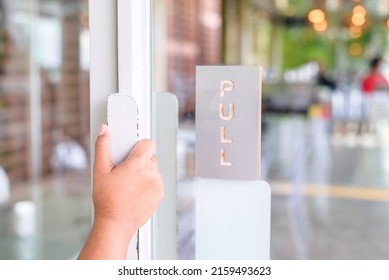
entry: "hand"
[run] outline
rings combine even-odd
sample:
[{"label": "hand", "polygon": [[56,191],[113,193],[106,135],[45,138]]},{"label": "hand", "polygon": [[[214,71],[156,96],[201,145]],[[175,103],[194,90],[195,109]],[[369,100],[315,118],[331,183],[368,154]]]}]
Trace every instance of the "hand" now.
[{"label": "hand", "polygon": [[149,140],[142,140],[137,143],[124,161],[116,166],[112,164],[110,148],[111,142],[109,131],[107,125],[101,125],[95,147],[95,160],[93,172],[93,189],[92,198],[94,206],[94,222],[88,238],[80,254],[79,259],[123,259],[126,255],[128,245],[133,235],[150,217],[163,197],[163,186],[161,176],[157,166],[157,161],[155,157],[155,144]]},{"label": "hand", "polygon": [[94,174],[93,179],[94,185],[92,197],[95,209],[95,219],[108,219],[116,222],[123,226],[123,230],[129,231],[133,227],[138,228],[144,224],[153,213],[163,196],[163,189],[161,176],[159,172],[155,155],[155,146],[153,142],[149,140],[142,140],[136,144],[128,156],[123,162],[116,166],[112,165],[110,150],[110,135],[107,126],[103,125],[100,130],[100,135],[96,141],[95,154]]}]

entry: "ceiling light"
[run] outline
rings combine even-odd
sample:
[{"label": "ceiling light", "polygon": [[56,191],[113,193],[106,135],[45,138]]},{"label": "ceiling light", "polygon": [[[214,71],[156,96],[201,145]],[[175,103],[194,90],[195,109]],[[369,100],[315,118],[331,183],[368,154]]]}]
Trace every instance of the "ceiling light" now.
[{"label": "ceiling light", "polygon": [[349,34],[352,38],[356,39],[362,36],[362,28],[360,27],[355,26],[351,26],[349,30]]},{"label": "ceiling light", "polygon": [[312,23],[319,23],[325,20],[325,14],[322,10],[318,9],[313,9],[315,10],[311,10],[308,15],[308,20]]},{"label": "ceiling light", "polygon": [[364,16],[358,13],[355,14],[354,13],[351,19],[352,24],[356,26],[361,26],[365,24],[366,20]]},{"label": "ceiling light", "polygon": [[361,44],[359,43],[353,42],[355,43],[350,44],[349,48],[348,46],[348,51],[351,56],[356,57],[361,56],[363,51]]},{"label": "ceiling light", "polygon": [[327,22],[328,21],[324,20],[323,21],[316,23],[313,24],[314,29],[319,32],[322,32],[326,30],[328,26]]},{"label": "ceiling light", "polygon": [[362,5],[358,5],[354,7],[353,10],[353,14],[361,14],[363,16],[367,15],[366,14],[366,10]]}]

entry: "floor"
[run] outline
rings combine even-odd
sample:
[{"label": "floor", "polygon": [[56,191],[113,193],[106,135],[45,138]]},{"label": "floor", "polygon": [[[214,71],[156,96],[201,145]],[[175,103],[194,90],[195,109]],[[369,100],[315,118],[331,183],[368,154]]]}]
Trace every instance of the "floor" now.
[{"label": "floor", "polygon": [[[269,147],[267,179],[272,186],[272,226],[271,259],[389,259],[389,160],[388,121],[383,121],[365,124],[334,122],[319,119],[309,120],[298,118],[279,118],[269,117],[268,122],[268,130],[265,136],[265,147]],[[275,150],[282,150],[278,155],[274,155]],[[289,156],[285,156],[287,150],[290,150]],[[368,129],[359,129],[369,125]],[[282,141],[278,139],[287,139],[290,141]]]},{"label": "floor", "polygon": [[[4,205],[0,205],[0,259],[47,259],[51,260],[62,259],[75,259],[89,231],[91,220],[90,177],[87,172],[81,173],[70,172],[66,174],[60,174],[46,179],[36,184],[24,184],[13,186],[10,201]],[[27,201],[34,204],[33,211],[16,212],[15,207],[18,203]]]},{"label": "floor", "polygon": [[[388,135],[389,122],[383,121],[370,124],[364,124],[344,122],[332,122],[321,119],[307,119],[301,116],[285,115],[268,115],[263,123],[262,154],[262,179],[269,182],[272,190],[271,223],[271,259],[389,259],[389,146]],[[179,184],[180,242],[180,258],[185,259],[194,259],[195,241],[194,215],[195,199],[192,189],[194,132],[189,124],[181,126],[180,138],[189,145],[186,161],[179,166],[187,166],[187,177],[183,173]]]},{"label": "floor", "polygon": [[[270,183],[272,191],[271,224],[271,259],[389,259],[389,122],[383,121],[367,124],[336,122],[319,119],[309,120],[302,116],[284,115],[270,115],[264,117],[262,141],[262,179]],[[50,178],[39,183],[42,188],[23,185],[13,187],[11,202],[0,206],[0,259],[74,259],[87,235],[91,220],[90,183],[88,174],[71,173]],[[180,128],[178,140],[178,244],[180,259],[195,259],[195,198],[192,184],[194,173],[194,123],[182,122]],[[18,237],[14,227],[17,220],[14,211],[15,202],[32,199],[36,204],[36,234],[29,237]]]}]

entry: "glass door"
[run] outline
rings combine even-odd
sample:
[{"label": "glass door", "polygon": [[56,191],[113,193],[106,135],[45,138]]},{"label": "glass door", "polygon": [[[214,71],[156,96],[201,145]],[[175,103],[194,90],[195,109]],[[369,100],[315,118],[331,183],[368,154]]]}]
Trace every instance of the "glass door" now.
[{"label": "glass door", "polygon": [[75,258],[82,245],[90,227],[90,204],[89,81],[89,51],[88,4],[86,0],[58,1],[34,0],[2,0],[0,4],[0,215],[0,259],[67,259]]}]

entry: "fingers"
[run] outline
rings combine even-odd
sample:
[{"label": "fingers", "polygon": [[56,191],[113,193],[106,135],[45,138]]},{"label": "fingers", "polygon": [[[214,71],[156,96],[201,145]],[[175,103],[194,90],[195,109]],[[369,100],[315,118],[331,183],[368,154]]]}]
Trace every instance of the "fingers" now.
[{"label": "fingers", "polygon": [[124,166],[131,166],[135,165],[139,170],[142,170],[143,174],[147,174],[148,177],[154,178],[160,175],[158,167],[157,159],[155,155],[156,147],[153,141],[147,139],[143,139],[136,143],[126,160],[123,163]]},{"label": "fingers", "polygon": [[156,148],[154,142],[148,139],[144,139],[142,140],[141,140],[135,145],[130,153],[130,156],[144,156],[149,159],[153,159],[151,158],[156,157],[154,156]]},{"label": "fingers", "polygon": [[96,141],[95,146],[95,162],[94,167],[95,171],[100,172],[106,173],[110,171],[111,170],[113,166],[111,156],[111,150],[110,143],[111,145],[111,140],[108,127],[104,124],[101,124],[99,130],[99,135]]}]

